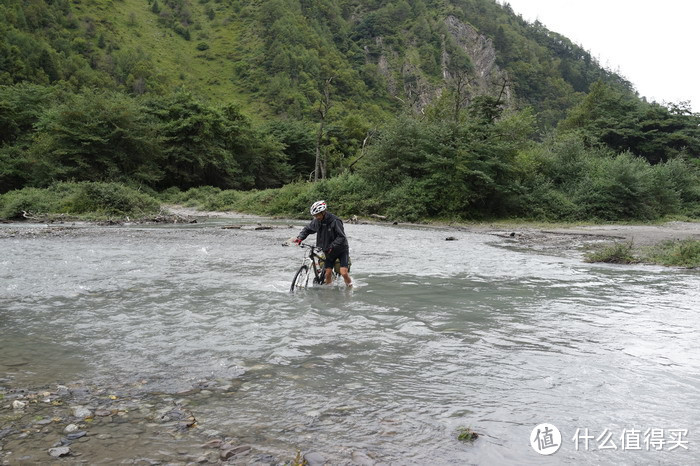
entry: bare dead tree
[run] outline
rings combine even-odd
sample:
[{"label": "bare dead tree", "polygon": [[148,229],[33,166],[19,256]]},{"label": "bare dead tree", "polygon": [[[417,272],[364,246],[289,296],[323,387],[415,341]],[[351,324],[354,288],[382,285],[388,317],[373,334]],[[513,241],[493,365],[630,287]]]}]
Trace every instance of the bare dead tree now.
[{"label": "bare dead tree", "polygon": [[467,70],[458,70],[453,72],[455,88],[454,109],[454,121],[458,123],[461,109],[470,97],[469,92],[470,83]]},{"label": "bare dead tree", "polygon": [[366,147],[369,141],[374,135],[376,132],[376,127],[367,132],[367,134],[362,143],[360,151],[360,155],[348,166],[347,170],[350,171],[356,163],[364,157],[366,153]]},{"label": "bare dead tree", "polygon": [[316,155],[314,175],[314,182],[318,181],[320,174],[321,178],[325,178],[325,160],[322,160],[321,153],[321,143],[323,136],[325,121],[328,111],[331,107],[330,96],[330,86],[334,77],[332,76],[324,82],[323,97],[320,101],[318,111],[320,118],[320,123],[319,130],[317,134],[316,145]]},{"label": "bare dead tree", "polygon": [[509,80],[505,77],[503,77],[502,80],[503,80],[501,89],[497,100],[497,104],[500,104],[501,102],[501,98],[502,98],[505,91],[506,87],[510,85],[510,84]]}]

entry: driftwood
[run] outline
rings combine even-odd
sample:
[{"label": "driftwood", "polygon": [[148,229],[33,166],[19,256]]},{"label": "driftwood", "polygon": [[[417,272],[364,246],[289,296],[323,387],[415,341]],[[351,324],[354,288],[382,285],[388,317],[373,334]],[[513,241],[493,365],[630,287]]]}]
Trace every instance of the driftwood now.
[{"label": "driftwood", "polygon": [[[169,213],[165,211],[161,210],[155,217],[147,218],[143,220],[144,222],[165,223],[171,223],[175,224],[180,223],[194,224],[197,223],[197,219],[189,216],[183,216],[176,214]],[[129,221],[129,217],[126,217],[126,220]]]}]

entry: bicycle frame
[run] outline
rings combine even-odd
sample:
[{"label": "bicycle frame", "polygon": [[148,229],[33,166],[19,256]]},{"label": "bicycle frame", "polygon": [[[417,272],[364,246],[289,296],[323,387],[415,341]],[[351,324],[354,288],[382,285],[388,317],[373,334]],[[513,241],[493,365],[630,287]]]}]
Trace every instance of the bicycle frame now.
[{"label": "bicycle frame", "polygon": [[309,244],[301,243],[300,247],[309,249],[308,254],[305,254],[300,267],[296,273],[292,282],[290,291],[294,291],[295,288],[304,288],[308,287],[309,275],[313,271],[313,277],[312,284],[321,284],[325,283],[325,269],[322,269],[319,264],[319,260],[323,259],[317,252],[321,252],[321,249]]}]

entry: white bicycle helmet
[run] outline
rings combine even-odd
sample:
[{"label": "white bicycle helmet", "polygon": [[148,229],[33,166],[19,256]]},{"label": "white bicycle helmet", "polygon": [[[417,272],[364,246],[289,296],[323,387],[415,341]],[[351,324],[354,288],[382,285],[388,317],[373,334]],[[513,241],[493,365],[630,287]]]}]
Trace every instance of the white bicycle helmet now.
[{"label": "white bicycle helmet", "polygon": [[316,202],[311,206],[310,211],[311,215],[315,215],[320,213],[326,210],[327,209],[327,205],[325,201],[321,200]]}]

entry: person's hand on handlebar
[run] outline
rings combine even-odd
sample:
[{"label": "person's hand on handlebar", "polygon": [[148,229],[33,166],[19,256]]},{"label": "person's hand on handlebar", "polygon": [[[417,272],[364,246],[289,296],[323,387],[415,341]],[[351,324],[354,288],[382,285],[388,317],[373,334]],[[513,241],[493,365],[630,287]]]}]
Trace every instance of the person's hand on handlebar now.
[{"label": "person's hand on handlebar", "polygon": [[302,241],[303,241],[302,239],[297,237],[298,238],[296,238],[291,241],[297,245],[297,246],[301,245]]}]

